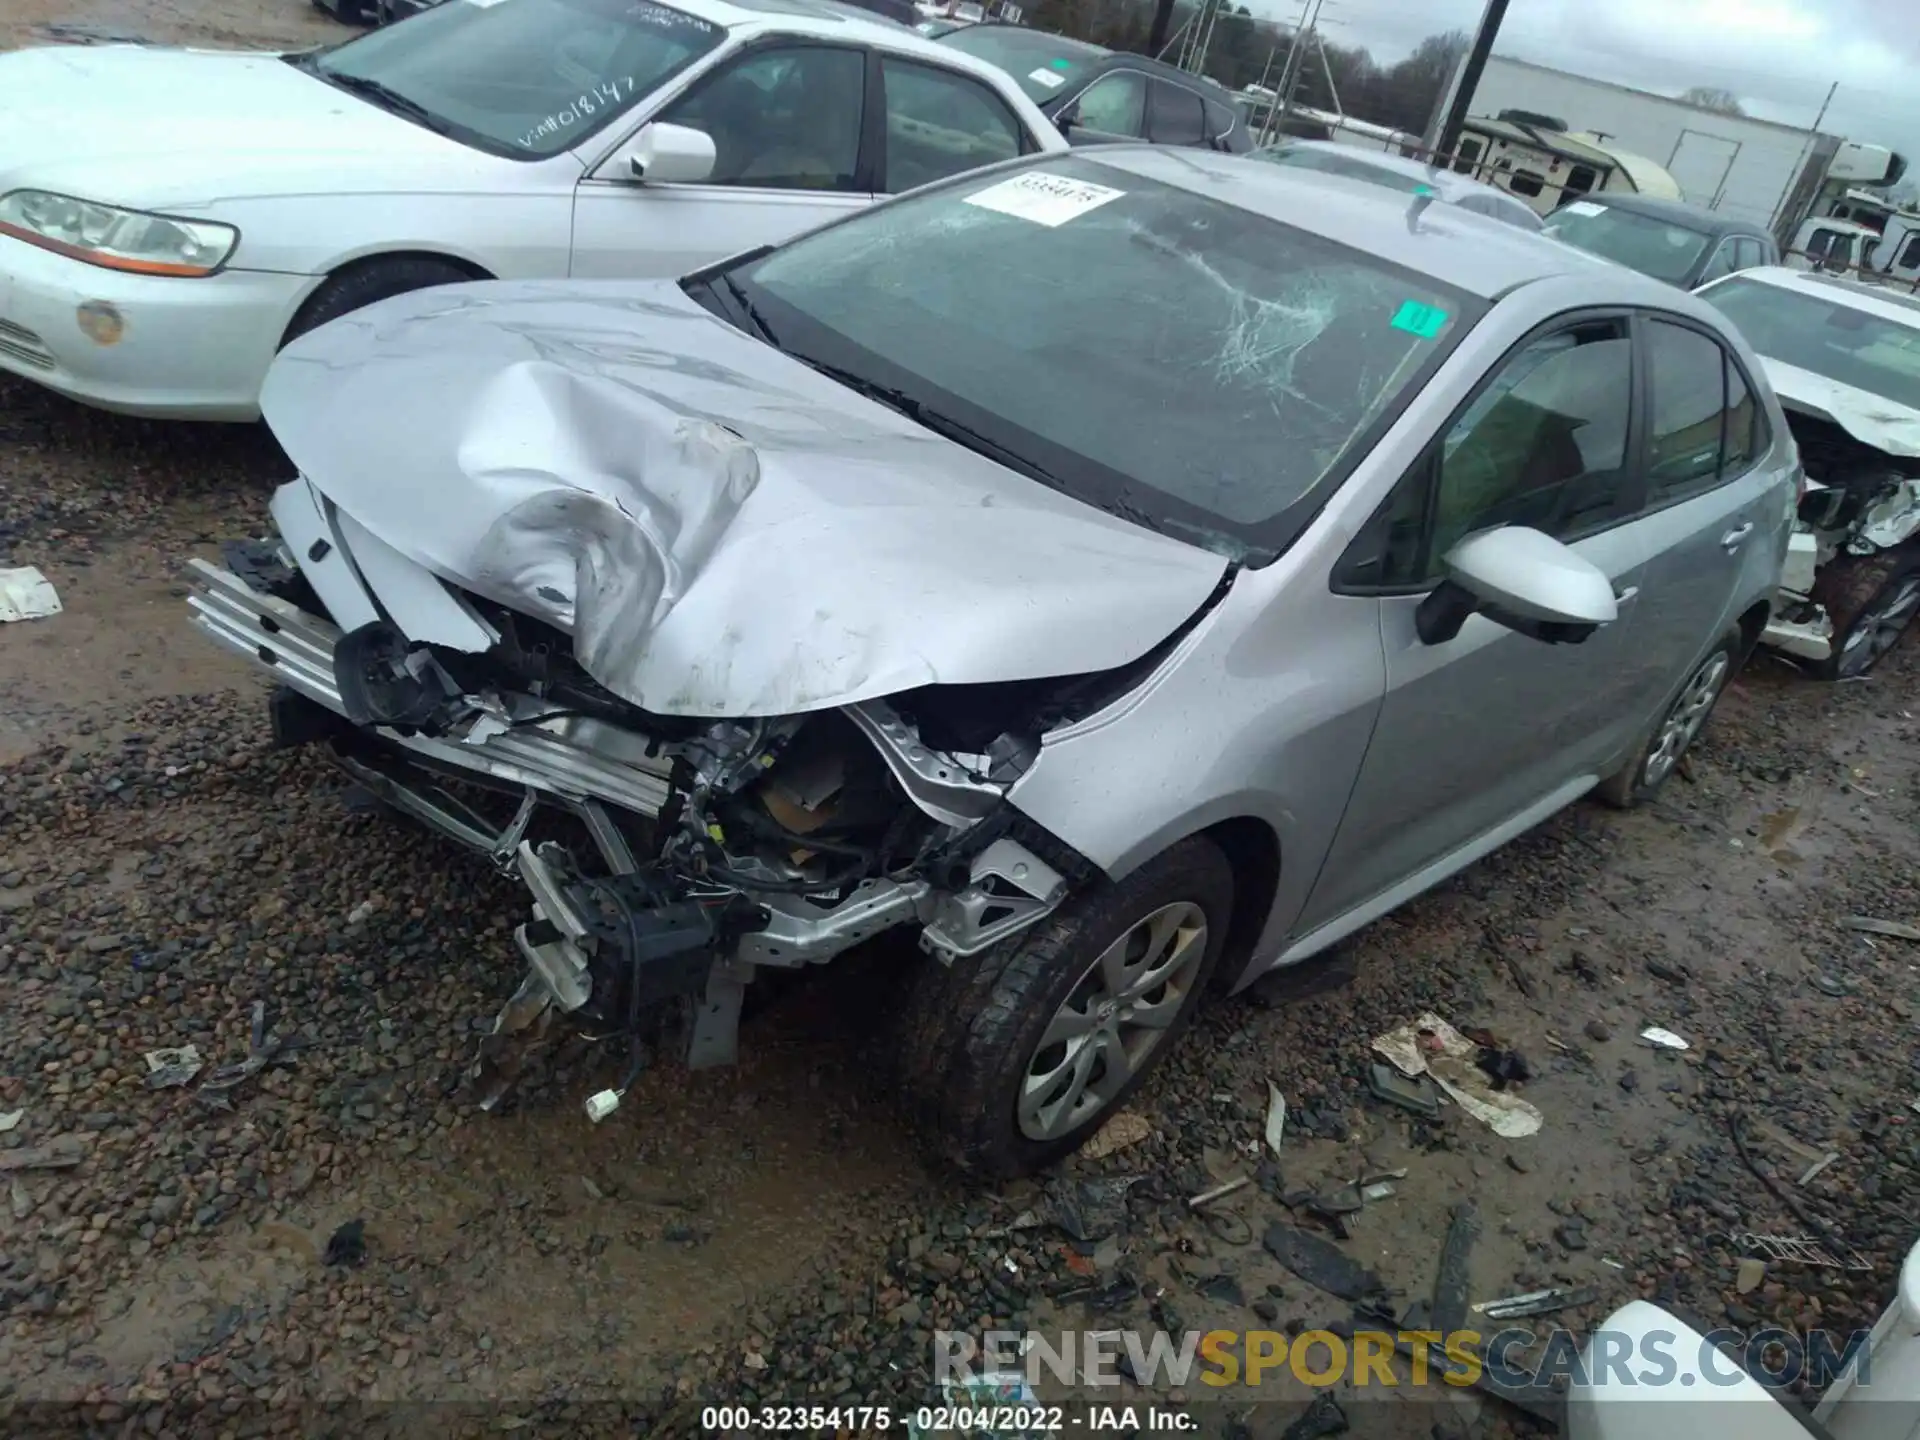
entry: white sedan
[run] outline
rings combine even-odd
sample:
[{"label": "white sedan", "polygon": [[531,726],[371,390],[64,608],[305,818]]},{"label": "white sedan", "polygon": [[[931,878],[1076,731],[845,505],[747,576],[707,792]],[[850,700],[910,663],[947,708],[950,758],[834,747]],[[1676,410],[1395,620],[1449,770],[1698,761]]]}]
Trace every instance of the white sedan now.
[{"label": "white sedan", "polygon": [[451,0],[401,23],[323,51],[285,55],[124,46],[39,48],[0,55],[0,368],[96,406],[134,414],[234,421],[257,419],[261,376],[287,339],[380,298],[436,284],[484,278],[665,278],[798,232],[889,194],[1022,153],[1066,150],[1066,143],[1012,79],[994,67],[828,0],[788,0],[764,8],[706,0]]}]

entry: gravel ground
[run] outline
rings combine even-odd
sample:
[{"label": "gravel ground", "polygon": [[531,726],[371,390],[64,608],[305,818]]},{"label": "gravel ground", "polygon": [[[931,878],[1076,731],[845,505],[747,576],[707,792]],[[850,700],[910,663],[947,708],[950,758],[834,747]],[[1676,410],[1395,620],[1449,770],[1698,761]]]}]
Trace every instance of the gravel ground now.
[{"label": "gravel ground", "polygon": [[[473,860],[361,806],[309,758],[267,750],[260,686],[185,630],[179,560],[265,526],[264,500],[285,464],[262,431],[171,426],[99,416],[0,380],[0,563],[42,566],[68,606],[60,617],[0,629],[0,1112],[24,1112],[0,1144],[0,1401],[86,1401],[101,1424],[158,1405],[175,1433],[314,1430],[322,1400],[436,1401],[449,1427],[691,1432],[702,1401],[920,1402],[936,1327],[1325,1327],[1351,1310],[1278,1266],[1258,1240],[1300,1195],[1404,1167],[1394,1193],[1348,1218],[1347,1250],[1407,1301],[1428,1293],[1451,1207],[1475,1200],[1474,1300],[1562,1283],[1596,1286],[1594,1302],[1554,1318],[1580,1329],[1640,1295],[1708,1324],[1862,1326],[1884,1305],[1916,1227],[1917,944],[1847,930],[1848,915],[1920,922],[1920,657],[1911,645],[1865,684],[1821,688],[1762,658],[1729,693],[1691,769],[1654,807],[1624,817],[1583,804],[1302,971],[1213,1009],[1135,1106],[1148,1138],[1039,1185],[972,1191],[923,1170],[863,1057],[898,951],[842,965],[749,1022],[738,1072],[647,1075],[615,1119],[589,1128],[578,1104],[618,1067],[594,1054],[568,1054],[504,1116],[473,1115],[453,1094],[475,1033],[518,977],[508,938],[524,896]],[[1546,1117],[1537,1137],[1507,1142],[1453,1109],[1430,1124],[1366,1098],[1368,1039],[1427,1010],[1492,1032],[1530,1062],[1520,1093]],[[1859,1252],[1865,1271],[1780,1264],[1739,1292],[1730,1232],[1807,1233],[1817,1226]],[[193,1044],[208,1070],[246,1058],[256,1003],[277,1046],[270,1062],[227,1092],[145,1086],[146,1050]],[[295,3],[262,24],[238,1],[197,11],[181,38],[279,43],[323,26]],[[1463,1434],[1527,1433],[1524,1417],[1463,1393],[1445,1417]],[[1281,1162],[1255,1165],[1270,1080],[1292,1106]],[[1212,1404],[1211,1426],[1277,1436],[1290,1411]],[[1379,1405],[1357,1430],[1428,1435],[1433,1413]],[[1241,1172],[1257,1178],[1202,1224],[1184,1200]],[[354,1219],[365,1227],[359,1264],[326,1264],[329,1237]],[[1649,1023],[1688,1037],[1684,1054],[1635,1043]],[[39,1148],[79,1159],[69,1169],[13,1168]],[[1100,1179],[1137,1180],[1100,1221]],[[1794,1179],[1830,1150],[1836,1160],[1804,1187]],[[1089,1223],[1062,1229],[1064,1194]]]}]

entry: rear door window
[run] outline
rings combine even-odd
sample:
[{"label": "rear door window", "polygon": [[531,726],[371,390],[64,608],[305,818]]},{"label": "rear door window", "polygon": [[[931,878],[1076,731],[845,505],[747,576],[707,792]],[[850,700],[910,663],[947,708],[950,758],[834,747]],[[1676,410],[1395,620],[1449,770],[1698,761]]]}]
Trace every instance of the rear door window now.
[{"label": "rear door window", "polygon": [[1651,321],[1648,327],[1649,385],[1651,390],[1648,483],[1656,500],[1714,483],[1720,473],[1723,415],[1726,408],[1725,365],[1720,345],[1699,331],[1662,321]]},{"label": "rear door window", "polygon": [[1206,119],[1204,102],[1195,92],[1163,79],[1156,79],[1151,83],[1148,116],[1148,138],[1155,143],[1178,146],[1200,146],[1206,140]]}]

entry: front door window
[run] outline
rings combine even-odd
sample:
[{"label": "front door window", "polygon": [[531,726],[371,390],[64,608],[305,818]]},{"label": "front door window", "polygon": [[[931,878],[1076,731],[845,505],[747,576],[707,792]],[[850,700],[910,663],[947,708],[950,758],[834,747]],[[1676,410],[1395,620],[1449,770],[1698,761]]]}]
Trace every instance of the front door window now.
[{"label": "front door window", "polygon": [[807,46],[758,50],[726,65],[661,114],[660,119],[702,131],[713,140],[717,159],[708,184],[729,186],[845,192],[856,190],[865,89],[865,52],[841,47]]}]

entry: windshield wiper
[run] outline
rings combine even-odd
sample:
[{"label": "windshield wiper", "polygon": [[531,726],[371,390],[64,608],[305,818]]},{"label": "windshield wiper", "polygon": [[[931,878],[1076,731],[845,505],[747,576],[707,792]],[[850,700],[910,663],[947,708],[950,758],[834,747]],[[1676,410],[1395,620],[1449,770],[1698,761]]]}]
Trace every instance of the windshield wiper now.
[{"label": "windshield wiper", "polygon": [[762,339],[777,349],[783,348],[760,311],[753,303],[745,289],[731,274],[722,274],[718,279],[745,317],[758,331]]},{"label": "windshield wiper", "polygon": [[332,72],[317,72],[329,83],[441,134],[451,134],[450,124],[412,98],[394,90],[383,82],[365,77]]}]

